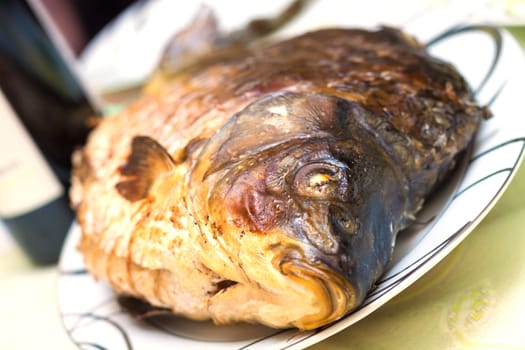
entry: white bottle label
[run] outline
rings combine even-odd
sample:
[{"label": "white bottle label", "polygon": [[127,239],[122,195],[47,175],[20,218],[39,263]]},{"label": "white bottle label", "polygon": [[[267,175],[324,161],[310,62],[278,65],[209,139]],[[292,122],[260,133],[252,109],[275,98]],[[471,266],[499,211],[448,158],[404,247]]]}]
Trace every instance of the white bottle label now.
[{"label": "white bottle label", "polygon": [[1,91],[0,92],[0,217],[8,218],[18,216],[38,208],[62,195],[63,189],[28,133],[17,117]]}]

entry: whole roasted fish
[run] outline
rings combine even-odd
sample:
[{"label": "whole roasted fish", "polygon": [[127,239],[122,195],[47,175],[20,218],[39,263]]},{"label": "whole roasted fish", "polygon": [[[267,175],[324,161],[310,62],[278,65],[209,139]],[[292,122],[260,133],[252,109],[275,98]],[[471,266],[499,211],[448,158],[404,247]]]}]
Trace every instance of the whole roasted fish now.
[{"label": "whole roasted fish", "polygon": [[119,293],[133,296],[193,319],[211,319],[218,323],[245,321],[280,327],[315,328],[334,321],[357,307],[383,272],[391,257],[397,233],[409,224],[429,194],[443,180],[473,136],[481,120],[490,113],[476,104],[467,84],[451,65],[430,56],[423,45],[397,29],[385,28],[374,31],[355,29],[330,29],[311,32],[291,39],[254,48],[245,45],[234,48],[191,56],[167,79],[157,79],[144,96],[120,113],[104,119],[92,133],[86,146],[76,154],[71,197],[82,232],[80,247],[90,273],[107,281]]}]

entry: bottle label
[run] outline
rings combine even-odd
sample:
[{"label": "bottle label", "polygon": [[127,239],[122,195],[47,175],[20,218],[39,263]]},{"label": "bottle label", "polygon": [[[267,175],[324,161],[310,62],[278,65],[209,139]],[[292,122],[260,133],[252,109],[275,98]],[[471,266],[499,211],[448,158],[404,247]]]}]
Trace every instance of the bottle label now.
[{"label": "bottle label", "polygon": [[29,134],[21,123],[5,97],[0,90],[0,217],[7,218],[19,216],[38,208],[56,199],[62,195],[64,190],[56,178]]}]

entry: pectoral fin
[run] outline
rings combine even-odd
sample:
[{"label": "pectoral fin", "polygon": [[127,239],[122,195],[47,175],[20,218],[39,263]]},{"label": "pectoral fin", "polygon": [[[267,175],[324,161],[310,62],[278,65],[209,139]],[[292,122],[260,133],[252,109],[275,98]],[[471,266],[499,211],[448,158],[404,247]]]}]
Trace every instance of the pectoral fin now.
[{"label": "pectoral fin", "polygon": [[120,195],[130,201],[136,201],[147,197],[152,185],[159,175],[168,172],[174,168],[175,163],[164,147],[152,138],[145,136],[139,136],[132,139],[131,152],[126,164],[121,167],[120,172],[124,178],[121,182],[117,183],[116,188]]}]

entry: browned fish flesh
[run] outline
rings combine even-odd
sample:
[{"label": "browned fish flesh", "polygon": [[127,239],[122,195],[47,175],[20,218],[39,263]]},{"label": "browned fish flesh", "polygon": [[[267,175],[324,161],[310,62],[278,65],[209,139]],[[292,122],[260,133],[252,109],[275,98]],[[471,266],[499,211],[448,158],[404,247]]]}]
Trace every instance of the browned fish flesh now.
[{"label": "browned fish flesh", "polygon": [[277,327],[315,328],[336,320],[359,306],[391,259],[397,233],[409,224],[424,201],[455,165],[458,155],[466,148],[482,119],[490,115],[486,108],[477,105],[467,84],[453,66],[429,55],[424,45],[397,29],[385,28],[374,31],[355,29],[329,29],[316,31],[273,44],[236,50],[224,55],[210,56],[180,70],[121,112],[103,120],[91,134],[85,147],[76,153],[71,197],[83,235],[79,244],[88,270],[96,277],[107,281],[117,293],[133,296],[191,319],[211,319],[219,324],[246,321]]}]

